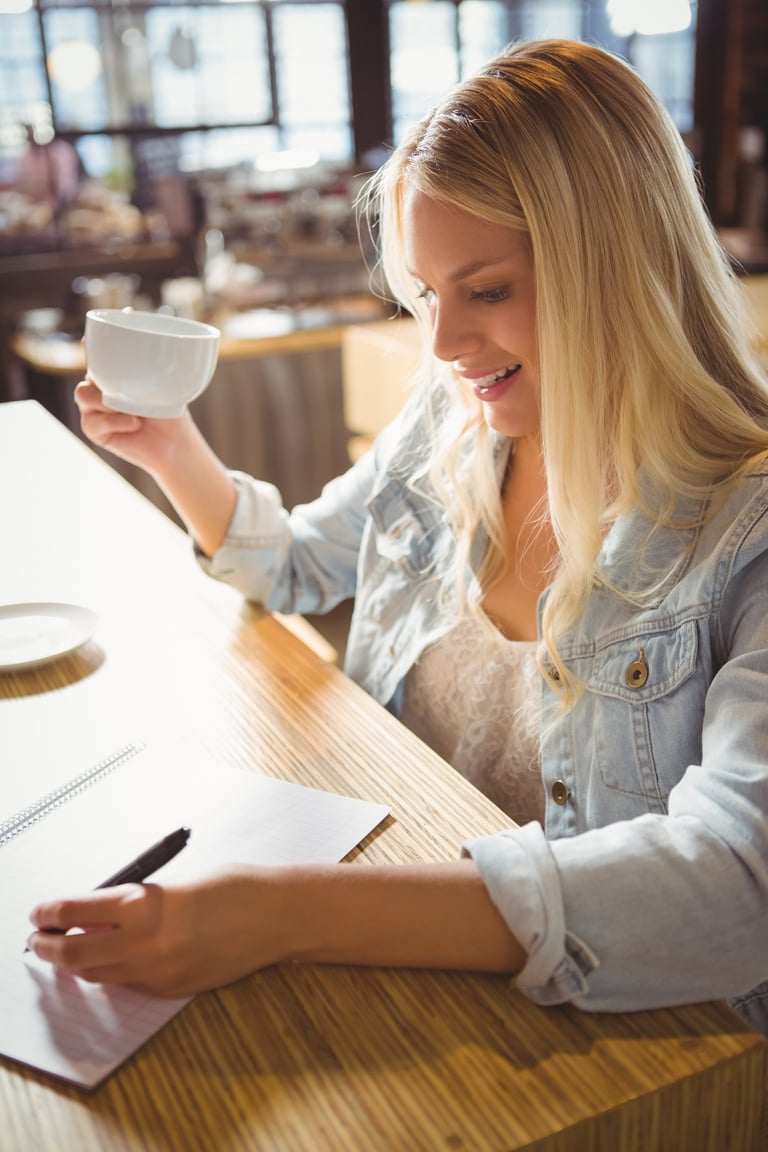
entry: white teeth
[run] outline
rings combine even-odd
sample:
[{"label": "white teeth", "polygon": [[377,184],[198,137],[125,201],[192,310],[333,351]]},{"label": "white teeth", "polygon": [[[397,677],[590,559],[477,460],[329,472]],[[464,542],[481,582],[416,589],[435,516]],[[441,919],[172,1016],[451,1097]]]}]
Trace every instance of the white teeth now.
[{"label": "white teeth", "polygon": [[475,387],[486,388],[498,381],[517,369],[520,365],[515,365],[506,367],[484,377],[475,379],[473,383]]}]

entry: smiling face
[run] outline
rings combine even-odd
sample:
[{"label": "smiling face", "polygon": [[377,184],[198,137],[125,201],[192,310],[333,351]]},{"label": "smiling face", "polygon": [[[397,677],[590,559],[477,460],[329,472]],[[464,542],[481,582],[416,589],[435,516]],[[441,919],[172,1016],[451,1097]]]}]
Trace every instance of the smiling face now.
[{"label": "smiling face", "polygon": [[406,264],[428,309],[435,357],[451,364],[482,402],[486,422],[498,432],[515,438],[538,437],[540,425],[534,270],[529,242],[526,233],[487,223],[464,212],[438,202],[417,190],[409,189],[403,201],[403,231]]}]

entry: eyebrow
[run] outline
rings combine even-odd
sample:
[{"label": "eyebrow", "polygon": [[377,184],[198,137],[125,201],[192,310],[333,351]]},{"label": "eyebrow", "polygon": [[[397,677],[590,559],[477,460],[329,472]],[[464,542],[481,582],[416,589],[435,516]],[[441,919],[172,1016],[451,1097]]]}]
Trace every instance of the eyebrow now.
[{"label": "eyebrow", "polygon": [[[494,268],[498,264],[504,263],[509,257],[505,256],[497,260],[486,261],[482,260],[474,261],[459,268],[450,274],[449,279],[452,282],[457,283],[482,270]],[[421,277],[409,269],[407,270],[414,280],[421,282]]]},{"label": "eyebrow", "polygon": [[460,268],[451,274],[450,279],[454,282],[458,282],[472,275],[481,270],[494,267],[508,258],[506,255],[504,258],[490,261],[476,261],[468,264]]}]

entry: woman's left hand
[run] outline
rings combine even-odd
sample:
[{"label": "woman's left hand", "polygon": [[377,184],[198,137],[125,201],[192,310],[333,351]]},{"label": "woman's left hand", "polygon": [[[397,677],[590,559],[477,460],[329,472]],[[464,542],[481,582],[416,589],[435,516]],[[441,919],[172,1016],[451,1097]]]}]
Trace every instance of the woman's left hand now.
[{"label": "woman's left hand", "polygon": [[31,920],[38,930],[29,937],[28,947],[39,957],[89,982],[133,984],[161,996],[184,997],[234,981],[253,971],[282,960],[284,943],[280,926],[280,901],[275,871],[265,868],[233,867],[193,884],[167,887],[153,883],[125,885],[97,891],[81,899],[66,899],[40,904],[32,911]]}]

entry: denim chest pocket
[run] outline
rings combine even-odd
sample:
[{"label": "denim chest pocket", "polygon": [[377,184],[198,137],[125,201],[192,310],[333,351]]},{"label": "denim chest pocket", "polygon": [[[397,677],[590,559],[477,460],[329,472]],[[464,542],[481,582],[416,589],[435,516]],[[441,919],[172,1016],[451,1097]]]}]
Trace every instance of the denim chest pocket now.
[{"label": "denim chest pocket", "polygon": [[698,633],[695,621],[684,621],[666,630],[643,634],[632,633],[599,650],[594,657],[588,681],[588,698],[593,709],[592,726],[594,755],[603,785],[623,793],[644,797],[650,810],[665,810],[667,796],[687,764],[700,754],[700,725],[691,725],[691,716],[700,706],[701,685],[694,675],[698,651]]},{"label": "denim chest pocket", "polygon": [[437,563],[436,551],[445,533],[440,512],[424,498],[406,488],[401,482],[392,480],[371,499],[368,508],[374,528],[375,545],[378,555],[390,565],[410,576],[425,576],[434,571]]}]

